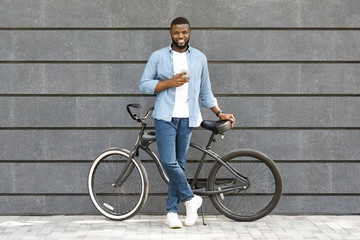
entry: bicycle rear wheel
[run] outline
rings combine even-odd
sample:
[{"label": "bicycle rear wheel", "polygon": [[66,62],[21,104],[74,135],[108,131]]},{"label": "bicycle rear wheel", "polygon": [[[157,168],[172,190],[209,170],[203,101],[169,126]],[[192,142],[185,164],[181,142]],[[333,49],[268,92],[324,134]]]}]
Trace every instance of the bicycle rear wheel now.
[{"label": "bicycle rear wheel", "polygon": [[[217,210],[226,216],[237,221],[252,221],[257,220],[267,215],[275,208],[279,201],[282,193],[282,177],[275,163],[267,156],[259,152],[252,150],[235,150],[225,155],[222,160],[233,167],[237,172],[248,179],[250,184],[247,189],[240,189],[220,194],[212,195],[209,197]],[[241,185],[233,174],[221,164],[217,162],[212,169],[209,175],[208,186],[208,190],[221,190],[229,187],[233,187]]]},{"label": "bicycle rear wheel", "polygon": [[112,149],[113,150],[108,150],[98,156],[94,161],[89,171],[88,180],[88,188],[91,199],[94,205],[100,213],[109,218],[115,220],[124,220],[133,216],[142,208],[146,201],[148,193],[148,179],[146,171],[142,164],[139,163],[133,159],[128,170],[129,175],[124,183],[119,186],[119,184],[115,185],[115,181],[123,169],[129,156],[128,152],[124,150]]}]

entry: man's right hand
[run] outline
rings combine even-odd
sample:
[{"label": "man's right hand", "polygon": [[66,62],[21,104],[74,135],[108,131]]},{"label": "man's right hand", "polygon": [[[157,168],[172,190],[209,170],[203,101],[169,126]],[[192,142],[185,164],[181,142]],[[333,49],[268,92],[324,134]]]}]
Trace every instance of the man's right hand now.
[{"label": "man's right hand", "polygon": [[179,87],[183,85],[188,82],[190,78],[188,77],[182,77],[187,74],[185,72],[176,74],[170,79],[162,81],[161,82],[160,80],[156,86],[155,91],[156,93],[167,89],[167,88],[174,87]]},{"label": "man's right hand", "polygon": [[173,78],[169,79],[169,80],[171,83],[171,87],[179,87],[183,85],[188,82],[189,82],[190,77],[189,79],[189,77],[182,77],[187,74],[184,71],[183,73],[175,74]]}]

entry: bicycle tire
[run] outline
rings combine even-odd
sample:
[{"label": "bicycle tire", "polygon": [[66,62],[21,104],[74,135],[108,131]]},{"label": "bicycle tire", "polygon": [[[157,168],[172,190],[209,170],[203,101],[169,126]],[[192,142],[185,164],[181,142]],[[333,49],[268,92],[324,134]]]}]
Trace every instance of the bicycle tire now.
[{"label": "bicycle tire", "polygon": [[[247,189],[236,190],[220,194],[211,195],[210,199],[217,210],[229,218],[238,221],[255,221],[269,214],[278,204],[282,194],[282,178],[279,170],[275,163],[266,155],[258,151],[245,149],[243,150],[235,150],[225,155],[222,160],[232,166],[238,172],[249,179],[250,184]],[[223,189],[234,184],[236,177],[220,163],[216,162],[209,175],[207,186],[210,191]]]},{"label": "bicycle tire", "polygon": [[124,183],[120,186],[115,187],[112,185],[122,170],[125,163],[129,156],[129,152],[125,150],[116,149],[112,149],[104,152],[95,159],[90,168],[88,176],[88,188],[90,197],[92,202],[98,211],[106,217],[113,220],[123,220],[133,217],[143,206],[147,199],[149,188],[147,173],[142,164],[133,159],[131,163],[133,169]]}]

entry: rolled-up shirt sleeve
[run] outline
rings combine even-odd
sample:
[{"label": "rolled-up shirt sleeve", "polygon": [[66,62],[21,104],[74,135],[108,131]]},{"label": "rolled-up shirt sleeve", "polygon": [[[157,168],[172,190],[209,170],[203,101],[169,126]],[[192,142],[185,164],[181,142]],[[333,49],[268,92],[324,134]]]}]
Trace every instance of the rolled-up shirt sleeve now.
[{"label": "rolled-up shirt sleeve", "polygon": [[204,57],[202,63],[201,83],[200,92],[201,105],[206,108],[210,108],[216,106],[217,104],[217,100],[214,96],[211,89],[211,86],[209,74],[207,61],[206,57]]},{"label": "rolled-up shirt sleeve", "polygon": [[157,55],[154,52],[150,57],[146,65],[143,73],[141,79],[140,83],[139,88],[142,93],[150,95],[154,95],[156,86],[158,84],[159,80],[156,79],[157,75],[157,71],[158,59]]}]

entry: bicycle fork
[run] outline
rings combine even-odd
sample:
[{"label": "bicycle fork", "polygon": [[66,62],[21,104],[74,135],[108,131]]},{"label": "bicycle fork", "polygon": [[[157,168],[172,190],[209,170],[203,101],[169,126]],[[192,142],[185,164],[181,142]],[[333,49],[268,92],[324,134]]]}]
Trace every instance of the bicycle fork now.
[{"label": "bicycle fork", "polygon": [[132,172],[135,166],[136,165],[132,164],[132,159],[134,155],[135,152],[133,151],[129,156],[123,169],[122,170],[121,174],[119,176],[114,182],[112,185],[112,187],[119,187],[125,182]]},{"label": "bicycle fork", "polygon": [[133,149],[131,153],[130,153],[125,165],[121,172],[119,176],[114,182],[112,185],[114,187],[118,187],[122,185],[125,182],[132,172],[135,166],[132,162],[133,157],[138,154],[139,149],[141,145],[141,140],[144,133],[144,131],[146,127],[146,122],[142,121],[141,120],[142,126],[141,130],[139,133],[137,140]]}]

